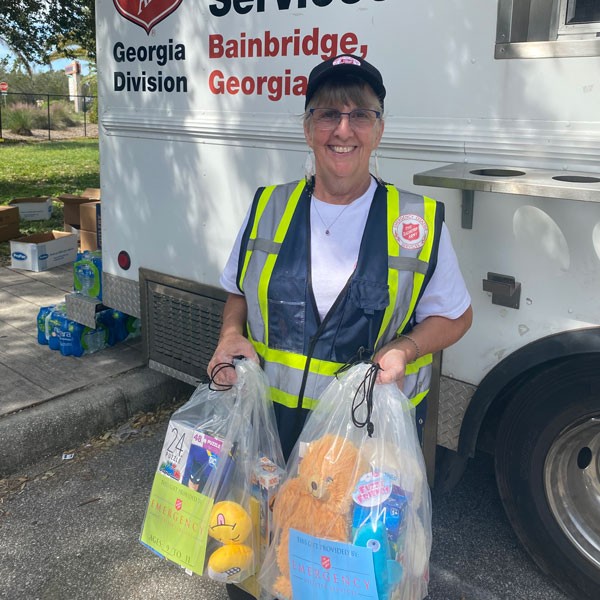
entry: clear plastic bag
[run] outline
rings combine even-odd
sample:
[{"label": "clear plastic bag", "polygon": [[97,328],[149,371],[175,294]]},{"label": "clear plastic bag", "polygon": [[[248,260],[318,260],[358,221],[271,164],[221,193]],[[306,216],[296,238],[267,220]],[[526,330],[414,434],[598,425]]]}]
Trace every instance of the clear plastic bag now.
[{"label": "clear plastic bag", "polygon": [[361,362],[338,376],[323,393],[316,408],[310,415],[288,462],[286,476],[274,504],[274,535],[261,571],[259,580],[264,589],[281,600],[318,600],[358,597],[379,600],[422,600],[427,594],[429,556],[431,547],[431,502],[424,461],[417,434],[413,406],[395,384],[375,385],[376,366]]},{"label": "clear plastic bag", "polygon": [[239,584],[258,597],[258,587],[255,576],[269,543],[269,517],[268,502],[276,491],[284,473],[284,462],[265,375],[256,363],[244,359],[236,363],[237,382],[230,390],[218,391],[205,384],[199,386],[186,404],[173,413],[169,423],[151,493],[140,540],[146,546],[159,555],[180,565],[188,572],[206,576],[221,582]]}]

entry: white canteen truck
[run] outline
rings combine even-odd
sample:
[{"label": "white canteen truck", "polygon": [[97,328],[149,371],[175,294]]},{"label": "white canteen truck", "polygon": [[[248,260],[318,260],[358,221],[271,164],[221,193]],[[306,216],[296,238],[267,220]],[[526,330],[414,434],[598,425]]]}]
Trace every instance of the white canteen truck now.
[{"label": "white canteen truck", "polygon": [[436,198],[446,205],[446,221],[473,301],[474,325],[464,338],[436,358],[424,449],[433,485],[451,489],[476,449],[494,453],[498,488],[512,526],[535,562],[575,599],[598,600],[600,592],[600,2],[592,0],[96,0],[102,214],[103,304],[140,317],[149,366],[193,384],[205,380],[207,365],[217,340],[225,296],[218,279],[257,187],[302,178],[307,151],[301,120],[308,72],[322,60],[343,52],[363,56],[381,70],[386,84],[385,131],[377,159],[380,177],[400,187]]}]

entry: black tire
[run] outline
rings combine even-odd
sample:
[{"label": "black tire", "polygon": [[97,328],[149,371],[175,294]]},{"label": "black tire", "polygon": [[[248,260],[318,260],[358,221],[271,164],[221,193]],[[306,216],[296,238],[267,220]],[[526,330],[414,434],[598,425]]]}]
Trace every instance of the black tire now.
[{"label": "black tire", "polygon": [[453,451],[441,446],[437,446],[436,451],[435,474],[433,487],[431,493],[437,496],[442,496],[446,494],[451,493],[461,480],[465,472],[468,461],[468,457],[464,457]]},{"label": "black tire", "polygon": [[577,600],[599,600],[600,593],[600,355],[590,355],[583,358],[564,360],[535,375],[517,390],[501,420],[496,441],[495,466],[498,489],[511,525],[534,561],[564,591]]}]

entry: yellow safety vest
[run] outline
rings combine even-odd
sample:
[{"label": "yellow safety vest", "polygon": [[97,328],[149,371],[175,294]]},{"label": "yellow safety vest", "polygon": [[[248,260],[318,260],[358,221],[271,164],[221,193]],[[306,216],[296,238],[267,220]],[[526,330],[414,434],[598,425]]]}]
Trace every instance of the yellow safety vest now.
[{"label": "yellow safety vest", "polygon": [[[412,329],[415,308],[422,292],[435,268],[443,215],[443,205],[430,198],[399,190],[391,185],[379,184],[369,212],[356,269],[326,317],[320,322],[312,296],[308,263],[310,247],[310,187],[303,181],[263,188],[257,191],[242,242],[239,260],[238,285],[248,304],[247,333],[262,361],[270,383],[273,401],[289,408],[313,408],[318,398],[340,367],[353,358],[361,348],[368,357],[399,334]],[[426,395],[430,384],[432,355],[425,355],[407,366],[403,390],[416,406]]]}]

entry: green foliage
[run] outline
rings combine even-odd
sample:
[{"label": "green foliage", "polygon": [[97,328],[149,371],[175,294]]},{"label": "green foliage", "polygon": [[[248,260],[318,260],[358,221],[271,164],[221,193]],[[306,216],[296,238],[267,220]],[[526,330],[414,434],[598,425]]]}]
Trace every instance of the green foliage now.
[{"label": "green foliage", "polygon": [[[36,0],[21,0],[17,2],[10,0],[0,0],[0,39],[9,46],[30,72],[29,61],[37,62],[32,57],[39,56],[43,47],[44,33],[44,19],[40,17],[40,3]],[[35,21],[37,26],[32,26]]]},{"label": "green foliage", "polygon": [[0,0],[0,37],[23,62],[27,71],[31,73],[30,63],[49,64],[51,53],[58,52],[68,58],[75,58],[82,49],[88,58],[94,62],[96,52],[95,29],[95,0],[55,0],[51,2],[41,2],[37,0]]},{"label": "green foliage", "polygon": [[22,135],[30,135],[32,129],[43,129],[60,130],[79,125],[83,117],[75,113],[70,103],[63,101],[51,101],[49,112],[47,101],[38,100],[34,103],[16,103],[9,105],[7,109],[2,111],[3,127],[14,133]]},{"label": "green foliage", "polygon": [[86,59],[95,62],[96,56],[95,0],[58,0],[50,4],[50,19],[53,24],[53,33],[48,42],[50,47],[55,48],[67,58],[83,58],[81,51],[83,49]]},{"label": "green foliage", "polygon": [[21,103],[15,105],[8,111],[3,111],[4,121],[3,126],[15,134],[24,135],[31,135],[31,130],[37,127],[35,124],[35,109],[29,105]]},{"label": "green foliage", "polygon": [[0,62],[0,79],[7,82],[9,87],[9,93],[5,98],[6,103],[17,102],[23,101],[23,96],[13,96],[13,94],[26,94],[32,96],[36,94],[67,95],[69,91],[68,86],[68,76],[62,71],[54,71],[50,70],[43,72],[34,72],[30,75],[22,68],[22,64],[18,59],[11,62],[8,61]]},{"label": "green foliage", "polygon": [[[37,104],[45,110],[44,117],[36,117],[36,123],[44,122],[40,125],[34,125],[34,128],[48,128],[47,121],[47,109],[48,101],[53,105],[60,102],[64,107],[60,109],[52,108],[60,113],[55,117],[51,113],[51,119],[57,122],[51,124],[51,129],[58,129],[79,124],[83,118],[83,114],[74,113],[69,107],[75,108],[66,99],[69,92],[67,75],[62,71],[50,71],[26,73],[18,59],[12,60],[6,59],[0,59],[0,80],[8,82],[9,88],[9,93],[2,97],[2,123],[4,128],[8,129],[5,119],[6,111],[13,106],[25,103],[32,105]],[[97,74],[94,72],[82,77],[81,93],[86,99],[86,110],[90,113],[86,117],[89,122],[97,123],[97,104],[94,97],[97,93]],[[65,96],[64,101],[58,99]]]},{"label": "green foliage", "polygon": [[87,113],[87,117],[90,123],[94,124],[98,124],[98,101],[97,97],[95,97],[89,107]]},{"label": "green foliage", "polygon": [[63,101],[50,103],[50,115],[51,129],[63,129],[75,126],[79,124],[79,120],[73,110],[71,105]]},{"label": "green foliage", "polygon": [[62,71],[58,71],[49,70],[39,73],[34,73],[28,90],[35,91],[36,94],[68,95],[69,89],[68,76]]},{"label": "green foliage", "polygon": [[2,80],[7,82],[9,86],[9,94],[4,97],[4,104],[21,102],[25,99],[21,97],[16,98],[10,94],[13,92],[29,92],[32,88],[34,78],[27,73],[19,59],[16,59],[5,65],[0,65],[0,76]]},{"label": "green foliage", "polygon": [[93,97],[91,103],[86,106],[87,116],[90,123],[97,124],[98,122],[98,109],[97,86],[97,74],[94,71],[82,79],[82,88],[83,92],[86,97]]}]

